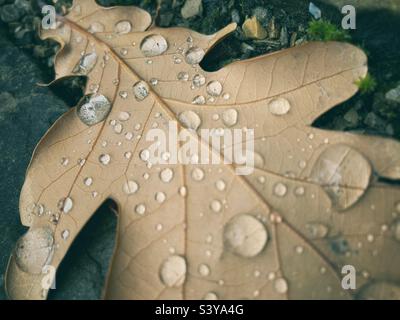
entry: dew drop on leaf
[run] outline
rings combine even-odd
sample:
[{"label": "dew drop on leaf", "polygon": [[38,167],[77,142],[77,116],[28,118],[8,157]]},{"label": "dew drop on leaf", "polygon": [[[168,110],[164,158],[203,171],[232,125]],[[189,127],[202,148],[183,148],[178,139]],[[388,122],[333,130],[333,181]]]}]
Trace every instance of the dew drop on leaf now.
[{"label": "dew drop on leaf", "polygon": [[111,159],[110,155],[108,154],[101,154],[99,158],[100,163],[104,165],[108,165],[110,163]]},{"label": "dew drop on leaf", "polygon": [[31,274],[40,274],[44,266],[49,263],[52,257],[54,249],[54,241],[53,234],[50,228],[44,227],[32,228],[18,240],[15,250],[15,260],[20,269]]},{"label": "dew drop on leaf", "polygon": [[217,189],[217,190],[222,191],[224,191],[226,187],[226,183],[221,179],[219,180],[217,180],[215,184],[215,185]]},{"label": "dew drop on leaf", "polygon": [[97,55],[95,52],[91,52],[82,56],[76,65],[73,69],[73,73],[83,75],[87,75],[92,71],[95,66],[97,62]]},{"label": "dew drop on leaf", "polygon": [[198,268],[198,271],[201,276],[205,277],[210,275],[211,271],[209,266],[205,264],[200,264]]},{"label": "dew drop on leaf", "polygon": [[274,288],[278,294],[283,294],[287,293],[288,289],[288,285],[286,279],[282,278],[277,278],[274,282]]},{"label": "dew drop on leaf", "polygon": [[196,96],[195,96],[192,101],[192,104],[201,105],[205,104],[206,101],[204,96],[200,95]]},{"label": "dew drop on leaf", "polygon": [[204,171],[200,168],[194,168],[192,171],[191,175],[194,180],[197,181],[202,181],[204,178]]},{"label": "dew drop on leaf", "polygon": [[166,200],[166,196],[164,192],[157,192],[155,195],[155,199],[158,203],[162,203]]},{"label": "dew drop on leaf", "polygon": [[290,111],[291,107],[291,106],[288,100],[284,98],[278,98],[270,101],[268,104],[269,111],[274,115],[281,116],[286,114]]},{"label": "dew drop on leaf", "polygon": [[117,22],[114,29],[115,33],[120,34],[126,34],[132,31],[132,25],[130,21],[126,20],[122,20],[122,21]]},{"label": "dew drop on leaf", "polygon": [[102,23],[98,22],[94,22],[89,26],[88,31],[88,32],[93,34],[95,33],[99,33],[104,32],[105,28],[105,27]]},{"label": "dew drop on leaf", "polygon": [[192,80],[192,84],[196,87],[198,87],[198,88],[204,85],[206,81],[206,80],[204,76],[205,75],[200,74],[196,74],[193,78]]},{"label": "dew drop on leaf", "polygon": [[234,217],[224,226],[224,242],[227,249],[236,254],[243,257],[250,258],[259,254],[265,246],[268,240],[268,234],[266,228],[259,220],[252,216],[247,214],[242,214]]},{"label": "dew drop on leaf", "polygon": [[238,118],[238,112],[234,109],[227,109],[229,110],[225,110],[222,114],[222,120],[224,124],[228,127],[234,126],[237,122]]},{"label": "dew drop on leaf", "polygon": [[195,131],[198,129],[201,124],[201,120],[198,114],[190,110],[188,110],[180,113],[178,118],[185,128],[194,130]]},{"label": "dew drop on leaf", "polygon": [[96,124],[102,121],[106,118],[109,113],[111,109],[111,104],[107,98],[103,95],[99,94],[92,94],[94,95],[85,96],[80,102],[77,107],[77,114],[80,120],[86,125],[91,126]]},{"label": "dew drop on leaf", "polygon": [[215,80],[208,83],[206,88],[207,92],[210,96],[217,97],[221,95],[223,89],[222,84],[218,81]]},{"label": "dew drop on leaf", "polygon": [[287,188],[286,185],[280,182],[276,184],[275,185],[273,190],[274,194],[275,195],[281,197],[285,196],[287,192]]},{"label": "dew drop on leaf", "polygon": [[192,65],[200,63],[203,58],[205,54],[204,50],[202,48],[198,47],[193,47],[189,49],[188,49],[186,53],[185,54],[185,60],[188,64]]},{"label": "dew drop on leaf", "polygon": [[209,292],[205,294],[203,298],[203,300],[218,300],[218,297],[216,293],[212,292]]},{"label": "dew drop on leaf", "polygon": [[172,170],[173,169],[168,168],[164,168],[160,173],[160,177],[161,181],[165,183],[169,183],[173,178],[174,174]]},{"label": "dew drop on leaf", "polygon": [[149,94],[149,88],[146,82],[142,81],[137,81],[133,86],[133,93],[137,101],[141,101],[145,99]]},{"label": "dew drop on leaf", "polygon": [[166,39],[162,36],[153,34],[148,36],[143,39],[140,45],[140,49],[145,56],[149,57],[161,55],[163,53],[168,49],[168,44]]},{"label": "dew drop on leaf", "polygon": [[185,259],[182,256],[174,255],[169,257],[161,264],[160,271],[160,277],[162,282],[168,287],[177,287],[181,286],[184,282],[186,277],[187,268]]},{"label": "dew drop on leaf", "polygon": [[139,188],[138,182],[131,180],[124,182],[123,189],[124,193],[128,195],[131,195],[137,192]]},{"label": "dew drop on leaf", "polygon": [[189,79],[189,74],[186,72],[182,72],[184,71],[180,72],[179,72],[177,76],[177,79],[181,81],[188,81]]}]

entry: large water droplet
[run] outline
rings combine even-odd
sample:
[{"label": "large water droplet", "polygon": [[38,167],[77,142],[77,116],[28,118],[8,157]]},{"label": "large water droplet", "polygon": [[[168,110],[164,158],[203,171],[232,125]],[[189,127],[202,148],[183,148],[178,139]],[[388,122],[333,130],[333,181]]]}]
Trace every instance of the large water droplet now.
[{"label": "large water droplet", "polygon": [[76,74],[87,75],[92,71],[95,66],[97,62],[97,55],[95,52],[91,52],[82,56],[79,61],[74,68],[72,72]]},{"label": "large water droplet", "polygon": [[183,257],[176,255],[168,257],[161,265],[160,270],[160,277],[162,282],[168,287],[177,287],[181,286],[184,282],[186,277],[187,268],[185,259]]},{"label": "large water droplet", "polygon": [[104,165],[108,165],[110,163],[111,159],[110,155],[108,154],[101,154],[99,157],[99,159],[100,163]]},{"label": "large water droplet", "polygon": [[203,180],[204,176],[204,171],[200,168],[194,168],[192,171],[192,177],[195,181],[199,181]]},{"label": "large water droplet", "polygon": [[192,64],[191,65],[200,63],[203,58],[205,54],[204,50],[202,48],[198,47],[192,47],[186,52],[185,56],[185,60],[188,64]]},{"label": "large water droplet", "polygon": [[205,104],[206,101],[204,96],[200,95],[196,96],[195,96],[192,101],[192,104],[201,105]]},{"label": "large water droplet", "polygon": [[278,98],[270,101],[268,104],[269,111],[274,115],[280,116],[288,113],[291,107],[291,106],[288,100],[284,98]]},{"label": "large water droplet", "polygon": [[339,210],[345,210],[357,202],[365,192],[369,184],[372,172],[369,162],[362,154],[348,146],[341,144],[329,146],[324,150],[315,163],[311,172],[310,179],[320,185],[325,191],[331,200],[333,207]]},{"label": "large water droplet", "polygon": [[191,129],[196,131],[199,127],[201,124],[201,120],[198,114],[190,110],[188,110],[180,113],[178,118],[179,118],[180,121],[186,128]]},{"label": "large water droplet", "polygon": [[163,36],[154,34],[152,35],[146,36],[142,41],[140,45],[140,49],[145,56],[149,57],[161,55],[163,53],[168,49],[168,44],[166,40]]},{"label": "large water droplet", "polygon": [[15,250],[15,260],[20,269],[25,272],[33,274],[41,274],[44,266],[50,263],[53,253],[54,240],[52,230],[43,226],[42,228],[32,228],[18,240]]},{"label": "large water droplet", "polygon": [[223,88],[222,84],[218,81],[212,81],[207,84],[207,89],[206,87],[207,93],[211,96],[216,97],[220,96],[223,90]]},{"label": "large water droplet", "polygon": [[238,112],[234,109],[228,109],[222,113],[222,119],[224,124],[229,127],[233,126],[237,123],[238,117]]},{"label": "large water droplet", "polygon": [[132,180],[128,180],[130,181],[126,181],[123,186],[123,190],[126,194],[130,195],[136,193],[139,188],[139,186],[137,182]]},{"label": "large water droplet", "polygon": [[133,87],[133,92],[136,99],[136,100],[141,101],[145,99],[149,94],[149,88],[146,82],[142,81],[139,81],[135,83]]},{"label": "large water droplet", "polygon": [[69,197],[67,197],[59,201],[59,207],[63,213],[67,214],[68,213],[72,210],[73,206],[73,200]]},{"label": "large water droplet", "polygon": [[115,33],[120,34],[126,34],[132,31],[132,25],[130,21],[126,20],[123,20],[116,23],[114,29]]},{"label": "large water droplet", "polygon": [[206,81],[205,77],[203,76],[205,75],[200,74],[196,74],[193,78],[192,82],[195,87],[200,87],[204,85]]},{"label": "large water droplet", "polygon": [[243,257],[249,258],[258,255],[264,248],[268,240],[268,234],[266,228],[259,220],[252,216],[247,214],[242,214],[234,217],[227,223],[224,229],[224,242],[227,248],[234,253]]},{"label": "large water droplet", "polygon": [[96,124],[102,121],[106,118],[109,113],[111,109],[111,104],[108,99],[104,96],[100,94],[94,94],[89,96],[85,96],[79,103],[77,107],[77,114],[80,120],[86,125],[91,126]]}]

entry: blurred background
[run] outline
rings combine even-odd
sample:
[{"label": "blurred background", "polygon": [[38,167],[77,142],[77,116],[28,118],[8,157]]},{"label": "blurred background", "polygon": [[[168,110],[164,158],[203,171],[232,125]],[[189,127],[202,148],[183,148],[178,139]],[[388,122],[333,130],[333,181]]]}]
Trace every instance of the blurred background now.
[{"label": "blurred background", "polygon": [[[313,1],[312,11],[308,0],[156,0],[97,0],[100,5],[136,5],[148,11],[160,27],[183,26],[208,35],[234,21],[239,25],[236,31],[216,46],[201,62],[202,68],[209,71],[216,70],[233,61],[248,58],[298,45],[307,41],[320,40],[348,41],[362,48],[368,54],[370,74],[367,79],[359,84],[360,92],[351,99],[318,119],[313,125],[321,128],[379,135],[400,139],[400,0],[333,0]],[[10,253],[16,241],[26,231],[19,221],[18,202],[19,194],[30,158],[36,144],[55,120],[79,101],[86,80],[78,77],[61,81],[50,87],[37,86],[41,83],[48,83],[54,78],[53,60],[59,46],[54,42],[42,41],[38,38],[38,30],[42,17],[40,7],[45,4],[53,4],[60,14],[66,13],[71,4],[70,0],[43,1],[39,0],[0,0],[0,215],[0,299],[6,299],[4,288],[4,274]],[[79,236],[59,269],[56,282],[57,290],[51,290],[50,299],[100,299],[114,245],[116,219],[111,201],[102,206]],[[356,29],[347,31],[341,29],[341,7],[351,3],[356,9]]]}]

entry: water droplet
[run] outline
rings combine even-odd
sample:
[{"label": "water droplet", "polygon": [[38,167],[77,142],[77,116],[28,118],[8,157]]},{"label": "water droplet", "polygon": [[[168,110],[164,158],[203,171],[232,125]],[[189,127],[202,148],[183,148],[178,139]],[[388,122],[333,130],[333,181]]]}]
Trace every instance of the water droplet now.
[{"label": "water droplet", "polygon": [[304,248],[301,246],[296,246],[295,250],[297,254],[302,254],[304,252]]},{"label": "water droplet", "polygon": [[166,40],[163,36],[154,34],[152,35],[146,36],[142,41],[140,45],[140,49],[145,56],[149,57],[161,55],[163,53],[168,49],[168,44]]},{"label": "water droplet", "polygon": [[218,297],[216,293],[212,292],[209,292],[205,294],[203,298],[203,300],[218,300]]},{"label": "water droplet", "polygon": [[286,185],[280,182],[278,183],[276,183],[274,187],[274,195],[281,197],[285,196],[287,192],[287,188]]},{"label": "water droplet", "polygon": [[238,112],[234,109],[228,109],[222,113],[222,119],[224,124],[229,127],[233,126],[237,123],[238,117]]},{"label": "water droplet", "polygon": [[205,75],[200,74],[196,74],[193,78],[192,82],[195,87],[200,87],[204,85],[206,81],[205,77],[203,76]]},{"label": "water droplet", "polygon": [[369,242],[373,242],[375,238],[374,239],[374,235],[370,234],[368,234],[367,237],[367,241]]},{"label": "water droplet", "polygon": [[93,179],[90,177],[86,177],[84,180],[84,184],[87,186],[91,186],[93,182]]},{"label": "water droplet", "polygon": [[162,224],[157,224],[155,227],[156,231],[161,231],[163,228]]},{"label": "water droplet", "polygon": [[34,204],[33,210],[33,214],[40,217],[41,216],[42,216],[45,210],[45,208],[43,204],[36,204],[35,206]]},{"label": "water droplet", "polygon": [[217,189],[217,190],[222,191],[224,191],[226,187],[226,183],[221,179],[219,180],[217,180],[215,184],[215,185]]},{"label": "water droplet", "polygon": [[194,97],[192,101],[192,104],[201,105],[205,104],[206,101],[204,96],[200,95],[199,95],[195,97]]},{"label": "water droplet", "polygon": [[287,281],[283,278],[277,278],[274,283],[274,287],[277,292],[277,293],[281,294],[285,294],[288,290],[288,286]]},{"label": "water droplet", "polygon": [[133,87],[133,92],[135,97],[137,101],[143,101],[149,94],[149,88],[146,82],[142,81],[139,81],[135,83]]},{"label": "water droplet", "polygon": [[179,192],[180,196],[185,197],[187,196],[187,188],[185,186],[181,186],[179,189]]},{"label": "water droplet", "polygon": [[118,134],[120,134],[122,132],[123,128],[122,124],[121,123],[117,123],[113,128],[114,132]]},{"label": "water droplet", "polygon": [[190,110],[188,110],[180,113],[178,119],[179,117],[179,121],[183,124],[183,126],[189,129],[191,129],[195,131],[198,129],[201,124],[201,120],[198,114]]},{"label": "water droplet", "polygon": [[299,168],[304,169],[305,168],[307,164],[306,161],[302,160],[300,160],[298,164],[299,166]]},{"label": "water droplet", "polygon": [[68,229],[66,229],[61,232],[61,236],[63,240],[67,240],[69,238],[70,232]]},{"label": "water droplet", "polygon": [[181,286],[184,282],[186,277],[187,268],[185,259],[182,256],[174,255],[169,257],[161,264],[160,271],[160,277],[162,282],[168,287],[177,287]]},{"label": "water droplet", "polygon": [[128,140],[132,140],[133,136],[133,133],[131,132],[127,132],[125,135],[125,139]]},{"label": "water droplet", "polygon": [[60,200],[58,206],[61,210],[62,212],[66,214],[70,212],[72,210],[73,206],[73,201],[70,197],[66,197],[66,198]]},{"label": "water droplet", "polygon": [[184,71],[180,72],[179,72],[177,76],[177,79],[181,81],[188,81],[189,79],[189,74],[186,72],[182,72]]},{"label": "water droplet", "polygon": [[249,258],[258,255],[264,248],[268,240],[268,234],[266,228],[259,220],[252,216],[247,214],[242,214],[233,217],[226,225],[224,229],[224,242],[228,249],[234,253],[243,257]]},{"label": "water droplet", "polygon": [[166,196],[164,192],[157,192],[155,195],[155,199],[158,203],[162,203],[166,200]]},{"label": "water droplet", "polygon": [[168,168],[164,168],[160,173],[160,177],[161,181],[166,182],[164,183],[169,183],[173,178],[174,174],[172,170],[173,169]]},{"label": "water droplet", "polygon": [[61,164],[64,166],[67,166],[69,162],[69,159],[65,157],[64,156],[61,160]]},{"label": "water droplet", "polygon": [[307,224],[306,225],[307,235],[312,239],[320,239],[326,237],[326,236],[328,233],[328,227],[323,224],[319,223],[309,223]]},{"label": "water droplet", "polygon": [[223,95],[223,99],[226,100],[230,99],[230,94],[228,93],[224,93]]},{"label": "water droplet", "polygon": [[79,61],[73,69],[73,73],[78,74],[84,75],[88,75],[93,69],[95,66],[97,62],[97,54],[94,52],[90,53],[89,53],[82,56]]},{"label": "water droplet", "polygon": [[138,204],[137,206],[136,204],[135,211],[136,213],[142,215],[145,213],[146,209],[145,205],[143,204]]},{"label": "water droplet", "polygon": [[140,155],[140,158],[141,160],[146,162],[147,161],[150,159],[150,151],[147,149],[145,149],[141,151],[139,157]]},{"label": "water droplet", "polygon": [[200,63],[203,58],[205,54],[204,50],[202,48],[194,46],[186,51],[185,55],[185,59],[188,64],[192,64],[191,65]]},{"label": "water droplet", "polygon": [[54,250],[54,238],[51,229],[44,227],[39,228],[32,228],[18,240],[15,250],[15,260],[20,269],[25,272],[32,274],[42,274],[42,269],[46,264],[50,263]]},{"label": "water droplet", "polygon": [[137,192],[139,188],[139,186],[137,182],[132,180],[128,180],[130,181],[126,181],[123,186],[123,190],[127,195],[131,195]]},{"label": "water droplet", "polygon": [[298,187],[297,186],[294,192],[296,196],[300,196],[304,195],[305,192],[305,188],[301,186]]},{"label": "water droplet", "polygon": [[108,165],[110,163],[111,159],[110,155],[108,154],[101,154],[99,157],[99,159],[100,163],[104,165]]},{"label": "water droplet", "polygon": [[207,89],[206,87],[207,92],[210,96],[217,97],[221,95],[223,89],[222,84],[218,81],[212,81],[207,84]]},{"label": "water droplet", "polygon": [[369,184],[372,172],[371,166],[368,160],[360,153],[349,146],[337,144],[328,146],[320,155],[313,167],[310,176],[311,181],[318,183],[324,190],[330,199],[333,207],[340,211],[347,209],[358,201],[365,192]]},{"label": "water droplet", "polygon": [[191,175],[194,180],[197,181],[202,181],[204,178],[204,171],[200,168],[194,168],[192,171]]},{"label": "water droplet", "polygon": [[209,276],[211,271],[208,265],[204,264],[200,264],[198,268],[198,271],[200,275],[204,277]]},{"label": "water droplet", "polygon": [[124,111],[120,112],[118,117],[120,121],[127,121],[130,117],[130,113],[128,112],[127,112]]},{"label": "water droplet", "polygon": [[132,31],[132,25],[130,21],[126,20],[123,20],[116,23],[114,29],[115,33],[120,34],[126,34]]},{"label": "water droplet", "polygon": [[268,280],[272,281],[273,280],[275,279],[276,275],[274,272],[272,272],[268,273],[268,277],[267,275]]},{"label": "water droplet", "polygon": [[132,156],[132,152],[128,151],[124,153],[124,156],[126,159],[130,159]]},{"label": "water droplet", "polygon": [[291,106],[288,100],[284,98],[278,98],[270,101],[268,104],[269,111],[274,115],[280,116],[283,115],[287,114],[291,108]]},{"label": "water droplet", "polygon": [[80,120],[86,125],[91,126],[96,124],[102,121],[106,118],[109,113],[111,109],[111,104],[108,99],[104,96],[100,94],[94,94],[89,96],[85,96],[79,103],[77,107],[77,114]]},{"label": "water droplet", "polygon": [[154,86],[156,86],[158,83],[158,79],[154,78],[152,78],[149,80],[151,85]]},{"label": "water droplet", "polygon": [[218,200],[212,200],[210,204],[210,206],[211,210],[217,213],[221,211],[222,209],[222,203]]},{"label": "water droplet", "polygon": [[98,22],[94,22],[89,26],[88,31],[88,32],[93,34],[95,33],[99,33],[104,32],[105,28],[105,27],[102,23]]},{"label": "water droplet", "polygon": [[121,91],[120,90],[119,95],[122,99],[126,99],[128,96],[128,92],[126,91]]}]

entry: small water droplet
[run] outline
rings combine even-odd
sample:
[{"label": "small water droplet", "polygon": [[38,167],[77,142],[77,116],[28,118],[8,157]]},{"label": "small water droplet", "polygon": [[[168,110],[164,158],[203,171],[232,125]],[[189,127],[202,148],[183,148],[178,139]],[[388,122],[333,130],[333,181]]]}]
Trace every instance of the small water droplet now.
[{"label": "small water droplet", "polygon": [[233,126],[237,123],[238,117],[238,112],[234,109],[228,109],[222,113],[222,119],[224,124],[229,127]]},{"label": "small water droplet", "polygon": [[67,240],[69,238],[70,232],[68,229],[66,229],[61,232],[61,236],[63,240]]},{"label": "small water droplet", "polygon": [[100,163],[104,165],[108,165],[110,163],[111,159],[110,155],[108,154],[101,154],[99,157],[99,159]]},{"label": "small water droplet", "polygon": [[168,49],[168,44],[166,40],[163,36],[154,34],[152,35],[146,36],[142,41],[140,45],[140,49],[145,56],[149,57],[161,55],[163,53]]},{"label": "small water droplet", "polygon": [[269,111],[274,115],[280,116],[283,115],[287,114],[290,111],[291,107],[291,106],[288,100],[284,98],[278,98],[270,101],[268,104]]},{"label": "small water droplet", "polygon": [[168,287],[177,287],[181,286],[184,282],[186,277],[187,268],[185,259],[182,256],[174,255],[169,257],[161,264],[160,269],[160,277],[162,282]]},{"label": "small water droplet", "polygon": [[218,300],[218,297],[216,293],[212,292],[209,292],[205,294],[203,298],[203,300]]},{"label": "small water droplet", "polygon": [[60,200],[59,205],[59,207],[63,213],[67,214],[68,213],[72,210],[73,206],[73,201],[70,197],[66,197],[66,198]]},{"label": "small water droplet", "polygon": [[154,78],[151,78],[149,81],[152,86],[156,86],[158,83],[158,79]]},{"label": "small water droplet", "polygon": [[138,204],[137,206],[136,204],[135,211],[136,213],[142,215],[144,214],[146,210],[146,206],[143,204]]},{"label": "small water droplet", "polygon": [[149,94],[149,88],[146,82],[142,81],[137,81],[133,86],[133,92],[135,97],[137,101],[143,101]]},{"label": "small water droplet", "polygon": [[206,101],[204,96],[200,95],[199,95],[195,97],[194,97],[192,101],[192,104],[201,105],[205,104]]},{"label": "small water droplet", "polygon": [[91,126],[96,124],[102,121],[106,118],[109,113],[111,109],[111,104],[107,98],[103,95],[99,94],[92,94],[94,95],[85,96],[79,103],[77,107],[77,114],[80,120],[86,125]]},{"label": "small water droplet", "polygon": [[192,84],[196,87],[200,87],[204,85],[206,81],[205,77],[203,77],[205,76],[201,74],[197,74],[193,77]]},{"label": "small water droplet", "polygon": [[295,250],[297,254],[302,254],[304,250],[305,249],[301,246],[296,246]]},{"label": "small water droplet", "polygon": [[282,278],[277,278],[274,283],[274,287],[277,292],[277,293],[281,294],[285,294],[288,290],[288,285],[286,279]]},{"label": "small water droplet", "polygon": [[162,203],[166,200],[166,196],[164,192],[157,192],[155,195],[155,199],[158,203]]},{"label": "small water droplet", "polygon": [[207,92],[210,96],[217,97],[221,95],[223,89],[222,84],[218,81],[212,81],[208,83],[206,88]]},{"label": "small water droplet", "polygon": [[328,227],[323,224],[319,223],[309,223],[307,224],[306,225],[307,235],[312,239],[320,239],[326,237],[326,236],[328,233]]},{"label": "small water droplet", "polygon": [[222,192],[223,191],[226,189],[226,182],[225,184],[224,180],[220,179],[216,181],[215,185],[217,189],[218,190]]},{"label": "small water droplet", "polygon": [[130,21],[126,20],[123,20],[116,23],[114,29],[115,33],[120,34],[120,35],[130,33],[132,29],[132,25]]},{"label": "small water droplet", "polygon": [[139,155],[141,160],[146,162],[147,161],[150,159],[150,151],[147,149],[145,149],[141,151]]},{"label": "small water droplet", "polygon": [[91,24],[90,25],[88,29],[88,32],[93,34],[95,33],[99,33],[104,32],[105,28],[105,27],[102,23],[98,22],[94,22]]},{"label": "small water droplet", "polygon": [[168,168],[164,168],[160,173],[160,179],[165,183],[169,183],[173,178],[174,174],[172,170],[173,169]]},{"label": "small water droplet", "polygon": [[93,183],[93,179],[90,177],[86,177],[84,180],[84,184],[87,186],[91,186]]},{"label": "small water droplet", "polygon": [[201,276],[205,277],[209,276],[211,271],[208,265],[204,264],[200,264],[198,268],[198,271]]},{"label": "small water droplet", "polygon": [[73,69],[73,73],[83,75],[87,75],[92,71],[95,66],[96,65],[98,56],[95,52],[91,52],[82,56],[78,62]]},{"label": "small water droplet", "polygon": [[61,160],[61,164],[64,166],[67,166],[69,162],[69,159],[65,157],[64,156]]},{"label": "small water droplet", "polygon": [[224,93],[223,96],[224,101],[225,100],[229,100],[230,98],[230,94],[228,93]]},{"label": "small water droplet", "polygon": [[243,214],[232,217],[224,228],[224,242],[229,250],[238,255],[249,258],[258,255],[264,248],[268,240],[268,234],[266,228],[259,220],[252,216],[247,214]]},{"label": "small water droplet", "polygon": [[177,76],[177,79],[181,81],[188,81],[189,79],[189,74],[186,72],[182,72],[184,71],[180,72],[179,72]]},{"label": "small water droplet", "polygon": [[124,193],[128,195],[131,195],[137,192],[139,188],[138,182],[131,180],[124,182],[123,189]]},{"label": "small water droplet", "polygon": [[274,187],[274,195],[281,197],[285,196],[287,192],[287,188],[286,185],[280,182],[278,183],[276,183]]},{"label": "small water droplet", "polygon": [[200,63],[203,58],[205,54],[204,50],[202,48],[194,46],[187,50],[185,54],[185,60],[187,63],[192,65]]},{"label": "small water droplet", "polygon": [[131,132],[127,132],[125,135],[125,139],[130,141],[130,139],[131,141],[133,137],[133,133]]},{"label": "small water droplet", "polygon": [[301,186],[297,187],[296,187],[294,192],[296,196],[300,196],[304,195],[305,192],[305,188]]},{"label": "small water droplet", "polygon": [[201,120],[198,114],[190,110],[188,110],[180,113],[178,118],[179,118],[180,121],[186,128],[191,129],[195,131],[198,129],[201,124]]},{"label": "small water droplet", "polygon": [[121,112],[120,112],[118,117],[120,121],[125,121],[129,120],[130,116],[130,113],[128,112],[123,111]]},{"label": "small water droplet", "polygon": [[123,131],[123,127],[121,123],[116,123],[114,127],[113,128],[114,132],[118,134],[119,134]]},{"label": "small water droplet", "polygon": [[197,181],[202,181],[204,178],[204,171],[200,168],[194,168],[192,171],[191,175],[194,180]]},{"label": "small water droplet", "polygon": [[222,204],[218,199],[217,201],[216,199],[211,201],[210,206],[211,210],[217,213],[221,211],[222,209]]},{"label": "small water droplet", "polygon": [[128,92],[126,91],[121,91],[120,90],[119,95],[122,99],[126,99],[128,96]]},{"label": "small water droplet", "polygon": [[187,196],[187,188],[185,186],[181,186],[179,189],[179,192],[180,196],[185,197]]}]

